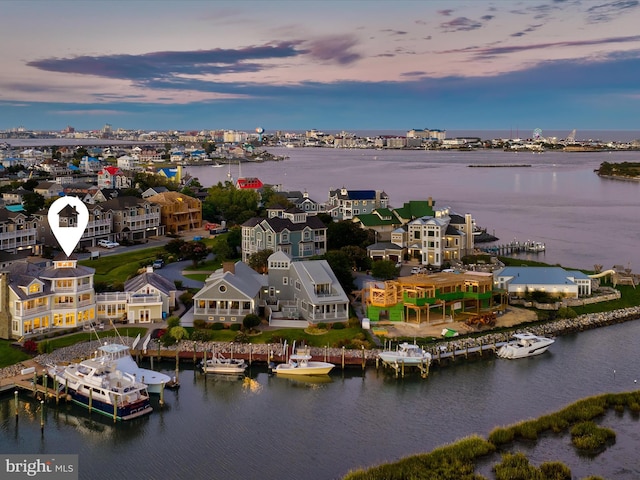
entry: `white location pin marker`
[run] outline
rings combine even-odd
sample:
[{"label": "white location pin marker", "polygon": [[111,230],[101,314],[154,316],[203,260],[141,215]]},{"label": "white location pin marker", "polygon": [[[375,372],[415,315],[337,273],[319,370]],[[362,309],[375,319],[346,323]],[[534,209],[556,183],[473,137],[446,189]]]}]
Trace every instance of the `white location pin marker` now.
[{"label": "white location pin marker", "polygon": [[[71,196],[67,196],[57,199],[50,207],[48,213],[48,222],[53,234],[67,256],[69,257],[79,242],[88,224],[89,218],[89,213],[87,207],[79,198]],[[62,211],[62,218],[60,215]]]}]

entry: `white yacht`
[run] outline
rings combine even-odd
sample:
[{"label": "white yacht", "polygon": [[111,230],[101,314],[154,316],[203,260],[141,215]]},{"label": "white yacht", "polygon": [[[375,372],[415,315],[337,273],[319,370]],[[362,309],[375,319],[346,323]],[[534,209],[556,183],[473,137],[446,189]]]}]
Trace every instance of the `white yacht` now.
[{"label": "white yacht", "polygon": [[131,356],[129,347],[122,342],[120,343],[105,343],[98,348],[98,358],[104,358],[108,361],[114,362],[117,369],[132,375],[138,380],[148,386],[148,392],[155,394],[160,394],[163,388],[172,381],[172,378],[165,374],[152,370],[139,367],[135,360]]},{"label": "white yacht", "polygon": [[214,355],[209,359],[205,358],[201,365],[202,369],[205,373],[240,375],[244,373],[247,367],[247,365],[244,359],[225,358],[220,354]]},{"label": "white yacht", "polygon": [[293,375],[302,375],[306,376],[315,375],[327,375],[336,366],[332,363],[321,361],[311,361],[312,357],[307,350],[300,350],[291,355],[287,363],[278,364],[273,370],[276,374]]},{"label": "white yacht", "polygon": [[544,353],[555,340],[550,338],[538,336],[527,332],[524,333],[514,334],[511,340],[497,350],[497,355],[501,358],[505,358],[509,359],[522,358],[538,355]]},{"label": "white yacht", "polygon": [[65,394],[68,399],[90,411],[94,411],[117,420],[129,420],[151,413],[152,409],[147,386],[132,375],[117,369],[113,362],[109,361],[104,357],[87,360],[65,366],[50,365],[47,371],[48,375],[56,381],[60,392]]},{"label": "white yacht", "polygon": [[382,362],[402,364],[409,366],[415,366],[430,365],[432,358],[431,354],[415,344],[411,344],[407,342],[403,342],[397,346],[397,350],[387,350],[379,353],[378,356]]}]

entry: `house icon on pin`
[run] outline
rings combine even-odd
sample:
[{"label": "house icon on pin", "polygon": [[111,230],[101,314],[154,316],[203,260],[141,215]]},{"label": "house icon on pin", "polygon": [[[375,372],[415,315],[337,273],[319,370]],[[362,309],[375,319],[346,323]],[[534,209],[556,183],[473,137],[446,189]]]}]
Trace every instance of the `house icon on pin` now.
[{"label": "house icon on pin", "polygon": [[75,207],[71,205],[67,205],[59,211],[58,216],[58,221],[59,227],[65,228],[74,227],[78,226],[78,213]]}]

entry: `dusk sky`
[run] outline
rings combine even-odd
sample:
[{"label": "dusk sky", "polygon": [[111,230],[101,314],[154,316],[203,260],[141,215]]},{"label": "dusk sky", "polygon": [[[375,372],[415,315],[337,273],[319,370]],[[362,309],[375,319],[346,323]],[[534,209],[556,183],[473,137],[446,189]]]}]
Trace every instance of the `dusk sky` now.
[{"label": "dusk sky", "polygon": [[108,122],[114,128],[156,130],[253,129],[260,126],[267,130],[406,130],[414,128],[457,130],[484,129],[639,130],[640,122],[640,0],[586,0],[308,1],[112,1],[4,0],[0,20],[2,44],[0,80],[0,129],[16,128],[61,130],[69,124],[78,130],[99,129]]}]

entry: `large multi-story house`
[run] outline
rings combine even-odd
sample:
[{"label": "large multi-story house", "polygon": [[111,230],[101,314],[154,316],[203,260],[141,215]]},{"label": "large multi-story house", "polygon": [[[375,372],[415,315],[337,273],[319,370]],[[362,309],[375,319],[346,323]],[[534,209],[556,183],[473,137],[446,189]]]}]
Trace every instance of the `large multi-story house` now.
[{"label": "large multi-story house", "polygon": [[326,211],[326,205],[317,202],[310,198],[307,192],[295,191],[277,191],[276,194],[285,198],[297,208],[308,213],[310,215],[321,213]]},{"label": "large multi-story house", "polygon": [[267,210],[267,218],[255,217],[242,224],[242,259],[246,262],[251,255],[260,251],[268,249],[275,251],[283,251],[295,259],[302,259],[317,255],[323,255],[327,249],[327,228],[321,220],[314,215],[309,216],[307,213],[296,208],[286,209],[279,207],[274,207]]},{"label": "large multi-story house", "polygon": [[343,188],[330,191],[327,206],[327,211],[335,221],[344,220],[351,220],[356,216],[363,214],[371,214],[375,209],[382,208],[387,208],[389,200],[388,196],[384,191],[366,190],[350,190]]},{"label": "large multi-story house", "polygon": [[260,275],[243,262],[228,264],[207,279],[205,285],[194,297],[194,320],[223,323],[241,323],[244,317],[251,313],[256,314],[263,308],[271,326],[302,328],[324,322],[331,323],[348,321],[348,299],[326,260],[292,261],[291,257],[280,250],[268,258],[268,275]]},{"label": "large multi-story house", "polygon": [[78,265],[75,258],[67,258],[64,254],[54,259],[52,266],[42,268],[25,261],[15,262],[0,274],[0,338],[20,338],[27,334],[59,329],[73,328],[87,324],[95,320],[95,295],[93,283],[94,269]]},{"label": "large multi-story house", "polygon": [[106,166],[99,171],[97,179],[99,188],[125,189],[131,187],[131,179],[124,174],[120,168],[112,166]]},{"label": "large multi-story house", "polygon": [[0,208],[0,250],[15,253],[22,251],[29,251],[35,254],[39,253],[39,248],[37,245],[37,234],[38,220],[34,217],[28,216],[23,212],[13,212],[4,208]]},{"label": "large multi-story house", "polygon": [[161,207],[161,222],[168,233],[177,233],[202,227],[202,204],[200,200],[178,192],[169,191],[147,197],[146,200]]},{"label": "large multi-story house", "polygon": [[435,211],[433,216],[426,216],[414,220],[393,232],[391,241],[406,248],[409,256],[419,260],[421,264],[439,267],[448,262],[461,260],[463,256],[473,253],[474,247],[474,240],[473,236],[474,224],[471,214],[467,214],[463,217],[456,214],[452,214],[448,208],[443,208]]},{"label": "large multi-story house", "polygon": [[164,235],[165,233],[165,227],[161,223],[161,210],[160,205],[152,203],[146,200],[130,196],[123,196],[110,199],[100,204],[105,211],[111,210],[112,222],[112,231],[115,235],[116,241],[126,240],[132,242],[138,242],[143,241],[150,237]]}]

